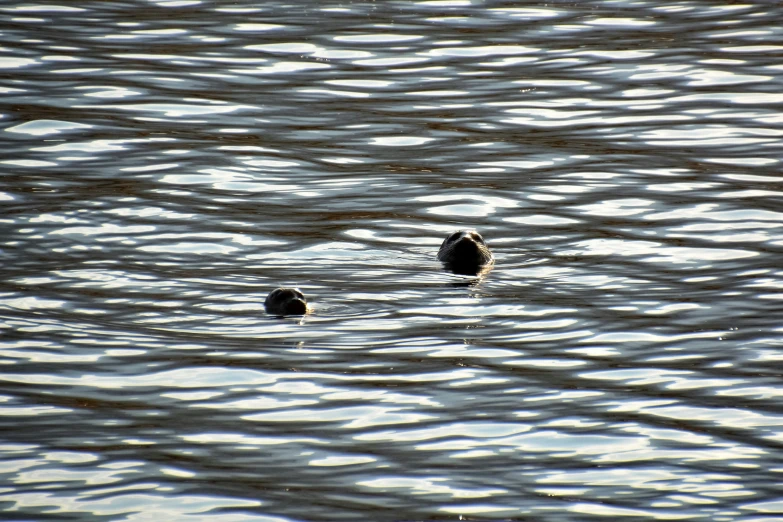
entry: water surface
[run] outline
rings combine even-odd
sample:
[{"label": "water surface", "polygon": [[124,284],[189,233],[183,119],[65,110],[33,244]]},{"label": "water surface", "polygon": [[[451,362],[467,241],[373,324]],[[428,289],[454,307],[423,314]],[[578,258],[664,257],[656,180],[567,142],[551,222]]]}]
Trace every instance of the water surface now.
[{"label": "water surface", "polygon": [[[0,89],[2,278],[0,290],[0,505],[8,520],[510,520],[577,521],[604,519],[770,521],[781,517],[782,430],[783,182],[780,176],[783,86],[779,6],[698,2],[513,3],[488,1],[300,2],[83,2],[76,4],[11,4],[1,7]],[[462,227],[479,229],[497,257],[492,271],[475,278],[446,273],[434,256],[445,235]],[[273,318],[262,307],[267,292],[280,285],[299,286],[315,310],[304,318]]]}]

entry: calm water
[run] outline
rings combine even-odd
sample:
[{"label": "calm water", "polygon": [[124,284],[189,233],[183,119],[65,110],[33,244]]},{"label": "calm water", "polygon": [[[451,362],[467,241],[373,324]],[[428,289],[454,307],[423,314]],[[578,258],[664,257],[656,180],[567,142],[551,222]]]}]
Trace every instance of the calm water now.
[{"label": "calm water", "polygon": [[[11,520],[235,521],[508,519],[529,521],[642,520],[773,521],[783,517],[783,175],[783,28],[783,10],[771,3],[655,2],[528,3],[455,1],[207,2],[190,1],[26,3],[0,5],[1,277],[0,295],[0,518]],[[482,231],[497,259],[494,269],[479,279],[445,273],[434,255],[447,232],[470,227]],[[298,285],[315,308],[304,320],[266,315],[263,298],[277,285]]]}]

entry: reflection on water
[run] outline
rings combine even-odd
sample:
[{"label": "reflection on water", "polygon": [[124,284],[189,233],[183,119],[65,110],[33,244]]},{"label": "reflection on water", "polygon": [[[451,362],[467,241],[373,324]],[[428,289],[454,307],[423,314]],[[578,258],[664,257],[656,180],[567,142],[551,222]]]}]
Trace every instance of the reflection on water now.
[{"label": "reflection on water", "polygon": [[[378,520],[471,519],[602,520],[616,515],[648,519],[772,520],[781,517],[781,328],[783,222],[781,177],[780,8],[771,5],[649,2],[570,5],[446,2],[208,3],[160,0],[146,4],[85,2],[77,6],[27,3],[2,6],[0,132],[4,140],[1,187],[0,392],[0,506],[11,518],[43,520]],[[445,235],[466,227],[481,230],[496,257],[492,270],[475,277],[445,272],[435,255]],[[264,312],[264,298],[276,286],[300,287],[313,309],[307,316],[279,318]]]}]

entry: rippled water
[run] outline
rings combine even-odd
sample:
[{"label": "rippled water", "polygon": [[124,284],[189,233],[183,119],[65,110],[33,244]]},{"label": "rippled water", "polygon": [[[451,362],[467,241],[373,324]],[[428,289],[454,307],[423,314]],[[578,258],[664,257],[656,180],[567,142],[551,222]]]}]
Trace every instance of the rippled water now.
[{"label": "rippled water", "polygon": [[[783,10],[771,3],[653,2],[522,3],[458,1],[210,2],[191,1],[27,3],[0,5],[0,133],[2,137],[0,343],[0,517],[16,520],[440,520],[499,519],[550,521],[602,520],[617,516],[662,520],[772,521],[783,517],[783,370],[783,227],[781,162],[783,125]],[[445,272],[434,256],[446,233],[468,227],[480,230],[497,257],[494,268],[478,279]],[[301,287],[315,310],[303,319],[269,317],[262,306],[268,292],[281,284]]]}]

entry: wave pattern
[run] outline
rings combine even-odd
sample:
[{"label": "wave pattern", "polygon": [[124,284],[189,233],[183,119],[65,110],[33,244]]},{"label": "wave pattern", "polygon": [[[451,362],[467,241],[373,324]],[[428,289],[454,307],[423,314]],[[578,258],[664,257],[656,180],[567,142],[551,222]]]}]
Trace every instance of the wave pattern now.
[{"label": "wave pattern", "polygon": [[[0,503],[4,512],[36,520],[416,520],[493,519],[579,521],[625,516],[647,519],[773,520],[783,514],[780,492],[781,448],[783,249],[780,7],[768,5],[644,1],[631,3],[523,4],[488,1],[225,3],[158,0],[145,3],[83,1],[77,5],[23,4],[2,6],[0,130],[4,146],[0,192],[0,364]],[[480,229],[496,256],[495,267],[479,279],[444,273],[434,254],[447,232],[467,227]],[[262,309],[265,295],[280,284],[301,287],[315,311],[302,319],[270,317]]]}]

